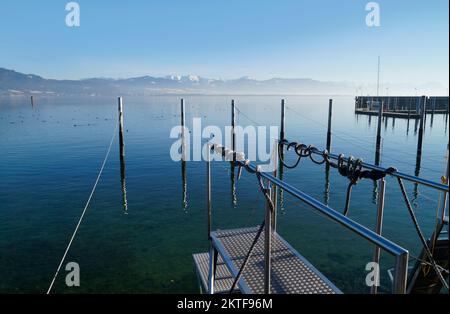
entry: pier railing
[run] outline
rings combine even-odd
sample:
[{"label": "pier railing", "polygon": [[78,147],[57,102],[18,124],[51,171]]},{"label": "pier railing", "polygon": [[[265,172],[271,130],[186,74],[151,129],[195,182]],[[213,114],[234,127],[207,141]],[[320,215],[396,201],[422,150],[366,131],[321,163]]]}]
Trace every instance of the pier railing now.
[{"label": "pier railing", "polygon": [[[339,224],[355,234],[367,240],[379,248],[394,256],[396,261],[393,286],[393,293],[400,294],[406,293],[408,271],[409,251],[358,223],[293,186],[279,179],[269,172],[262,172],[259,167],[252,164],[249,160],[245,160],[242,153],[237,153],[220,145],[212,144],[208,144],[207,149],[207,193],[208,235],[210,236],[212,220],[211,191],[211,163],[210,152],[212,151],[221,154],[225,159],[241,169],[244,168],[250,173],[255,174],[259,177],[264,179],[272,185],[283,190],[333,221]],[[270,291],[270,271],[271,249],[270,236],[266,236],[265,239],[265,292]],[[272,226],[274,213],[270,211],[273,204],[270,199],[266,200],[266,208],[265,223],[266,229],[273,230]],[[237,154],[240,157],[236,158]]]},{"label": "pier railing", "polygon": [[[328,170],[331,165],[337,168],[342,175],[347,176],[350,181],[347,191],[346,204],[343,216],[347,216],[351,194],[352,186],[359,180],[363,178],[369,178],[375,181],[380,181],[378,202],[376,227],[375,229],[377,234],[381,235],[383,223],[386,183],[385,177],[389,175],[396,178],[400,187],[404,201],[417,233],[423,246],[424,251],[439,279],[443,286],[448,288],[448,284],[443,277],[433,256],[434,239],[430,248],[420,227],[405,188],[403,180],[415,183],[417,185],[423,185],[435,189],[443,194],[443,200],[437,213],[435,231],[434,237],[437,236],[445,222],[445,214],[447,205],[449,188],[448,182],[449,172],[447,159],[447,170],[445,175],[440,183],[425,179],[419,177],[417,170],[415,176],[403,173],[392,167],[387,169],[380,166],[381,144],[381,120],[383,116],[383,105],[379,106],[376,150],[375,159],[375,164],[366,163],[360,159],[356,159],[351,156],[346,159],[343,154],[337,155],[331,153],[331,134],[332,100],[330,100],[329,107],[327,138],[326,150],[321,151],[312,145],[306,145],[302,143],[290,142],[285,139],[285,103],[282,99],[281,108],[281,126],[279,146],[279,155],[281,159],[280,174],[284,165],[291,169],[296,167],[302,157],[309,157],[314,163],[319,164],[326,163]],[[419,164],[422,157],[424,122],[426,114],[426,109],[427,97],[423,95],[420,99],[421,110],[420,129],[418,138],[417,161]],[[283,162],[284,150],[284,146],[288,149],[293,148],[298,157],[297,163],[292,167],[287,165]],[[374,254],[374,262],[379,263],[380,257],[380,249],[376,246]],[[313,155],[323,158],[318,161],[313,158]],[[372,293],[376,293],[377,289],[375,285],[372,289]]]},{"label": "pier railing", "polygon": [[[361,162],[361,167],[366,169],[373,170],[389,174],[390,176],[406,180],[411,182],[416,183],[433,188],[439,191],[445,192],[449,192],[449,185],[429,180],[411,175],[401,172],[397,171],[389,172],[388,169],[365,162]],[[329,153],[327,152],[326,154],[328,158],[332,159],[337,161],[341,159],[347,162],[351,159],[349,158],[343,157],[336,154]],[[320,151],[319,149],[312,149],[310,153],[320,156],[324,156],[324,151]],[[290,143],[287,141],[280,141],[280,145],[288,146]]]}]

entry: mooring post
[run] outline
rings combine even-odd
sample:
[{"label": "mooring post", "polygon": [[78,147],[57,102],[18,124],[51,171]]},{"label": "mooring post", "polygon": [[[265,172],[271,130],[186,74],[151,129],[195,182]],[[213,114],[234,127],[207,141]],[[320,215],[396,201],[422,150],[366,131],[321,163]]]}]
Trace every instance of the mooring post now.
[{"label": "mooring post", "polygon": [[421,101],[421,105],[420,120],[419,129],[418,140],[417,153],[419,159],[422,156],[423,140],[424,127],[426,112],[426,96],[422,96]]},{"label": "mooring post", "polygon": [[122,96],[118,98],[119,131],[119,135],[120,157],[120,165],[121,179],[122,201],[125,214],[128,213],[128,208],[126,186],[126,178],[125,161],[124,138],[123,132],[124,126],[123,127],[124,122],[123,117],[123,103]]},{"label": "mooring post", "polygon": [[124,158],[125,154],[124,147],[123,126],[123,101],[122,97],[119,97],[118,99],[118,103],[119,121],[119,137],[120,153],[120,157],[123,158]]},{"label": "mooring post", "polygon": [[328,152],[331,152],[331,138],[332,134],[331,131],[332,117],[332,113],[333,101],[331,98],[329,101],[328,118],[328,122],[327,139],[326,148]]},{"label": "mooring post", "polygon": [[281,114],[280,131],[280,141],[284,141],[285,139],[285,101],[283,98],[281,101]]},{"label": "mooring post", "polygon": [[[283,98],[281,101],[281,114],[280,129],[280,133],[279,140],[280,142],[285,140],[285,123],[286,125],[285,116],[285,101]],[[283,193],[283,189],[279,188],[278,190],[280,194],[276,197],[278,198],[279,196],[279,203],[281,210],[283,207],[284,197]],[[278,176],[280,180],[283,180],[283,171],[284,171],[282,162],[279,162],[279,167]],[[284,147],[280,145],[277,145],[276,149],[279,150],[279,154],[282,159],[284,159]],[[276,229],[276,221],[274,224]],[[275,216],[276,219],[276,213],[274,216]]]},{"label": "mooring post", "polygon": [[187,209],[187,186],[186,163],[186,138],[185,129],[185,104],[184,99],[180,99],[180,116],[181,121],[180,121],[182,129],[181,130],[181,141],[182,139],[181,152],[182,156],[181,161],[182,183],[182,205],[183,209]]},{"label": "mooring post", "polygon": [[181,122],[180,120],[181,126],[182,145],[182,161],[185,161],[186,159],[186,150],[185,135],[186,137],[185,130],[185,103],[184,99],[181,99],[180,102],[180,116]]},{"label": "mooring post", "polygon": [[184,99],[181,99],[180,101],[181,123],[182,128],[184,128],[185,124],[185,103]]},{"label": "mooring post", "polygon": [[378,121],[377,132],[376,145],[376,149],[375,164],[378,166],[380,164],[381,146],[381,130],[382,126],[383,110],[383,103],[382,101],[379,105]]},{"label": "mooring post", "polygon": [[231,148],[233,152],[233,159],[231,163],[231,169],[230,173],[231,183],[231,192],[232,206],[235,207],[237,206],[237,197],[235,179],[235,173],[236,151],[236,136],[235,132],[236,122],[236,112],[235,101],[231,99]]},{"label": "mooring post", "polygon": [[[386,180],[385,178],[380,179],[380,183],[378,197],[378,202],[377,215],[375,232],[379,235],[382,236],[382,231],[384,211],[385,200]],[[380,257],[381,251],[380,247],[376,246],[374,252],[374,261],[378,268],[374,276],[376,284],[371,286],[371,293],[376,295],[380,277],[379,267],[380,261]]]},{"label": "mooring post", "polygon": [[231,148],[234,152],[233,157],[233,162],[237,161],[236,160],[236,144],[235,129],[236,123],[235,106],[235,102],[233,99],[231,102],[231,128],[232,126],[231,133],[231,141],[232,139]]}]

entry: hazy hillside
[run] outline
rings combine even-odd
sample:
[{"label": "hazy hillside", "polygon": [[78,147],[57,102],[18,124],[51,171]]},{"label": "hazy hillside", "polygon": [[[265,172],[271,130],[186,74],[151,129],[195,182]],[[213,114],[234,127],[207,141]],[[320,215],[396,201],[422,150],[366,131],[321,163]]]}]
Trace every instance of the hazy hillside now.
[{"label": "hazy hillside", "polygon": [[[183,94],[205,94],[209,95],[220,94],[241,94],[264,95],[270,94],[299,95],[355,95],[358,91],[358,87],[355,83],[339,82],[324,82],[308,79],[291,79],[275,78],[267,80],[257,80],[246,77],[232,80],[223,80],[211,79],[195,76],[178,76],[156,77],[147,76],[124,79],[95,78],[80,80],[62,80],[46,79],[37,75],[20,73],[10,70],[0,68],[0,95],[25,95],[36,94],[59,95],[146,95]],[[391,93],[404,94],[412,94],[414,90],[410,85],[389,85]],[[438,84],[428,84],[421,87],[420,92],[431,94],[439,94],[444,88]],[[363,86],[365,94],[375,90],[375,86]],[[380,90],[384,90],[382,85]]]}]

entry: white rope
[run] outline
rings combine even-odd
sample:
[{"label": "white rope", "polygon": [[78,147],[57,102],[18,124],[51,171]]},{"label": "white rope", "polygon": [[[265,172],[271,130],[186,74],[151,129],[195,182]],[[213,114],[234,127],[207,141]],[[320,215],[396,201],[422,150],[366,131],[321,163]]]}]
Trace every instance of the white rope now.
[{"label": "white rope", "polygon": [[87,201],[83,211],[81,215],[74,231],[67,247],[58,267],[51,283],[47,291],[47,294],[50,294],[51,291],[56,279],[63,264],[67,254],[75,237],[90,203],[90,202],[95,191],[98,183],[101,176],[112,147],[112,145],[116,136],[117,126],[118,128],[118,122],[117,122],[106,154],[92,190]]}]

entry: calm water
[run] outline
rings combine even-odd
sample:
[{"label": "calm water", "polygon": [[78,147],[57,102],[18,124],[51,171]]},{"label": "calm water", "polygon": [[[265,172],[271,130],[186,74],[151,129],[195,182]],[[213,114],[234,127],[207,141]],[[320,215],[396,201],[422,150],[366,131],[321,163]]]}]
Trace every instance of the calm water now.
[{"label": "calm water", "polygon": [[[63,268],[54,288],[57,293],[99,292],[104,293],[197,293],[198,289],[191,253],[207,251],[205,203],[205,163],[188,161],[186,172],[186,199],[184,199],[181,164],[170,160],[169,151],[174,140],[169,138],[170,129],[179,123],[179,97],[124,98],[126,158],[126,180],[128,211],[123,211],[121,190],[119,150],[117,137],[92,202],[66,260],[78,262],[81,268],[81,288],[67,288],[64,283],[65,273]],[[0,98],[0,293],[44,293],[48,287],[88,197],[104,156],[117,120],[116,98],[39,98],[33,109],[26,98]],[[278,231],[300,252],[345,292],[367,292],[368,288],[364,286],[365,264],[371,260],[373,249],[368,243],[322,217],[292,197],[285,195],[278,217]],[[254,178],[246,173],[237,184],[237,204],[232,203],[229,165],[217,161],[213,166],[213,204],[214,228],[232,228],[256,225],[262,221],[264,204]],[[333,152],[363,157],[365,161],[373,162],[377,119],[353,115],[353,98],[335,97]],[[325,143],[328,101],[326,97],[287,97],[287,138],[323,147]],[[325,168],[304,160],[299,168],[285,171],[285,180],[338,210],[343,209],[348,181],[334,170],[330,171],[330,192],[325,194]],[[412,119],[408,134],[406,121],[389,119],[383,125],[383,166],[392,165],[407,173],[415,173],[417,136]],[[384,228],[384,235],[410,250],[413,255],[418,255],[419,243],[395,181],[389,177]],[[438,181],[445,170],[445,153],[448,140],[445,116],[428,116],[420,176]],[[236,102],[242,114],[238,115],[238,125],[279,125],[279,97],[238,97]],[[191,126],[193,117],[201,117],[204,125],[229,125],[229,97],[186,97],[187,125]],[[355,186],[349,216],[369,227],[374,228],[376,208],[373,182],[365,181]],[[439,195],[436,191],[407,183],[407,187],[423,229],[429,235],[433,227]],[[386,270],[393,266],[393,259],[385,253],[382,257],[382,283],[385,290],[390,285]]]}]

